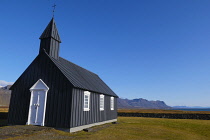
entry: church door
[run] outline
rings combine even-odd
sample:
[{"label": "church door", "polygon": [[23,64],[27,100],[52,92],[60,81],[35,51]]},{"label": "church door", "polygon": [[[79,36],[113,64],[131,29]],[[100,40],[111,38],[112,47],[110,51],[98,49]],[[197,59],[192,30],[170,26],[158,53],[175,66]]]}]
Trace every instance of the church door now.
[{"label": "church door", "polygon": [[47,97],[47,92],[49,89],[44,82],[40,79],[41,80],[38,80],[30,90],[31,90],[31,96],[29,108],[28,120],[27,124],[30,125],[39,125],[44,126],[45,114],[46,105]]}]

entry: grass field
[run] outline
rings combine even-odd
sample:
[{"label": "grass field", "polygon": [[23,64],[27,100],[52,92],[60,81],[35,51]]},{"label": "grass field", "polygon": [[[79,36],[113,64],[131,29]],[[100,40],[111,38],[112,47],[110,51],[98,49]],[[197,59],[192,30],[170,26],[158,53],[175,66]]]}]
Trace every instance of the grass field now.
[{"label": "grass field", "polygon": [[118,109],[118,112],[121,113],[162,113],[177,114],[210,114],[210,111],[190,111],[174,110],[169,110],[153,109]]},{"label": "grass field", "polygon": [[137,140],[141,139],[146,140],[156,140],[160,139],[175,140],[210,140],[210,121],[196,120],[186,120],[164,119],[144,118],[134,117],[119,117],[119,124],[113,125],[110,127],[101,131],[94,133],[88,135],[83,132],[83,135],[82,135],[77,138],[100,139],[115,139],[113,140],[122,139],[128,139]]},{"label": "grass field", "polygon": [[[81,131],[76,133],[70,134],[70,133],[57,130],[53,129],[45,131],[41,131],[35,134],[29,135],[19,136],[11,139],[69,139],[78,139],[101,140],[210,140],[210,121],[204,120],[192,120],[170,119],[149,118],[131,117],[118,117],[119,124],[109,124],[108,127],[102,127],[105,125],[95,127],[95,129],[98,131],[88,132]],[[101,130],[97,130],[98,128]]]},{"label": "grass field", "polygon": [[[82,131],[71,134],[70,133],[57,130],[53,129],[47,129],[42,131],[38,131],[35,133],[27,133],[23,135],[21,134],[15,133],[15,137],[9,139],[47,139],[49,140],[54,139],[79,139],[102,140],[117,140],[121,139],[122,140],[155,140],[210,140],[210,120],[201,120],[179,119],[170,119],[154,118],[132,117],[118,117],[118,124],[107,124],[100,126],[94,127],[93,132],[86,132]],[[131,110],[125,109],[127,110],[118,110],[118,112],[135,113],[172,113],[176,114],[193,113],[210,114],[210,112],[185,111],[169,110]],[[0,126],[4,125],[6,124],[6,120],[0,120]],[[6,108],[0,108],[0,112],[6,112],[9,110]],[[0,127],[0,132],[5,128],[11,128],[15,126],[8,126],[4,127]],[[28,125],[24,127],[29,127]],[[17,131],[19,128],[17,126]]]}]

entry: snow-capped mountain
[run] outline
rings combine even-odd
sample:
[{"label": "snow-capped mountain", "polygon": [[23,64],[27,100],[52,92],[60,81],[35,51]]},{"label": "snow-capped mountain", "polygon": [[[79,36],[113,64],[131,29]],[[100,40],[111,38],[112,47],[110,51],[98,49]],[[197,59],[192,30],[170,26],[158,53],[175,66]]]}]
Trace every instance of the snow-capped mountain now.
[{"label": "snow-capped mountain", "polygon": [[3,87],[8,86],[6,85],[11,85],[15,82],[9,82],[2,80],[0,80],[0,88]]}]

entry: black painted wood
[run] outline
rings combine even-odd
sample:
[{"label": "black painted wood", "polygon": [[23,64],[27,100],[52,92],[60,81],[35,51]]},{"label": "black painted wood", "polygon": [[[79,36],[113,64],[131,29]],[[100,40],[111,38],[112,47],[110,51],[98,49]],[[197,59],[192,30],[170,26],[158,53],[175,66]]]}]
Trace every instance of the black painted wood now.
[{"label": "black painted wood", "polygon": [[54,19],[53,17],[50,22],[40,37],[41,42],[40,43],[40,53],[44,48],[45,50],[48,54],[49,55],[54,58],[57,59],[59,59],[59,50],[61,41],[56,26]]},{"label": "black painted wood", "polygon": [[70,128],[75,127],[83,125],[105,121],[115,119],[117,118],[117,99],[115,96],[114,101],[114,110],[111,110],[110,107],[110,100],[111,96],[105,95],[105,99],[104,102],[105,106],[104,107],[104,111],[100,111],[100,94],[92,92],[91,91],[90,98],[90,111],[85,111],[83,110],[84,102],[84,90],[73,88],[72,96],[72,100],[71,119]]},{"label": "black painted wood", "polygon": [[[46,126],[61,127],[69,127],[70,125],[70,120],[71,119],[66,119],[66,115],[70,118],[70,113],[71,111],[66,112],[66,108],[71,108],[71,98],[72,97],[67,94],[71,94],[72,85],[71,84],[68,80],[60,71],[54,64],[49,57],[44,53],[42,53],[38,55],[38,56],[26,70],[17,81],[12,90],[10,104],[8,120],[9,124],[22,124],[22,125],[26,124],[28,117],[29,106],[31,93],[30,93],[29,89],[40,79],[42,79],[48,86],[50,88],[48,92],[46,109],[45,122]],[[69,97],[64,100],[64,96]],[[67,86],[69,89],[68,91],[66,88]],[[65,122],[61,121],[65,120]]]}]

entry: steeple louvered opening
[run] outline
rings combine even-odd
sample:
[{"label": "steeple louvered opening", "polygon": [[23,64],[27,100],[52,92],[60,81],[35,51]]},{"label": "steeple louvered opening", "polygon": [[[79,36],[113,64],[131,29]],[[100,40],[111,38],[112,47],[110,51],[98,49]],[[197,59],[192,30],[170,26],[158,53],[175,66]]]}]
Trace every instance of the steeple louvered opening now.
[{"label": "steeple louvered opening", "polygon": [[50,22],[42,34],[39,39],[41,40],[40,45],[40,52],[44,50],[49,54],[47,55],[49,55],[54,58],[57,59],[59,58],[59,53],[61,40],[60,39],[57,28],[56,29],[56,25],[53,17]]}]

